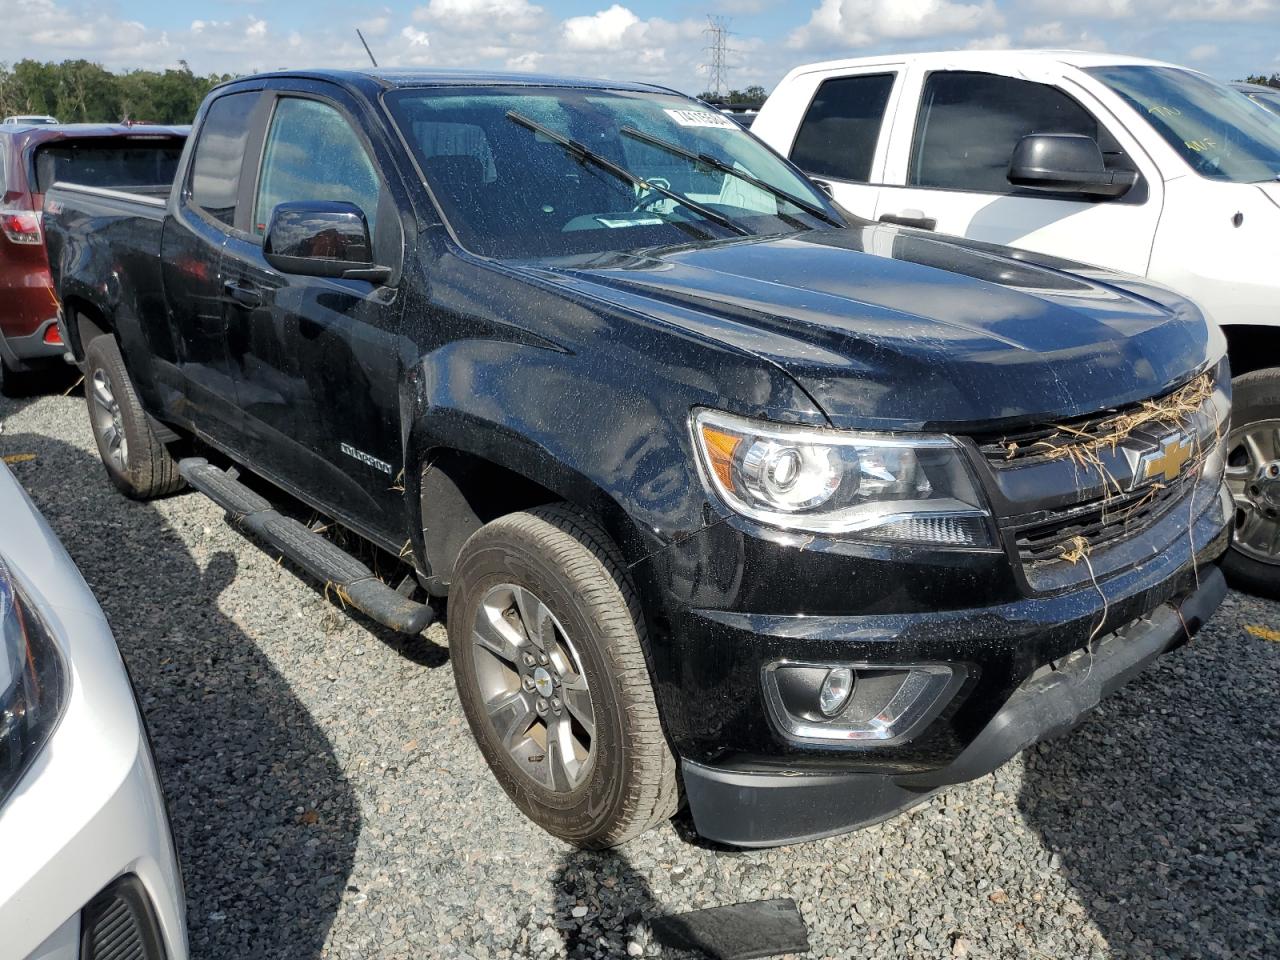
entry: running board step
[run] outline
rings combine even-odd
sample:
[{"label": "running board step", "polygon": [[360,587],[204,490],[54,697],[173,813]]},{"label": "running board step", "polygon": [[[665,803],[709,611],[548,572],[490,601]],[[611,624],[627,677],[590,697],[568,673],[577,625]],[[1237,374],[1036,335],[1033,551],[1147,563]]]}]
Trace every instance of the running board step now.
[{"label": "running board step", "polygon": [[297,521],[276,511],[268,501],[241,483],[231,474],[198,457],[180,460],[179,472],[189,485],[207,496],[226,512],[229,521],[282,553],[312,576],[326,584],[326,594],[331,587],[343,603],[349,604],[383,625],[402,633],[417,634],[426,629],[435,619],[435,612],[431,606],[413,601],[380,580],[358,559]]}]

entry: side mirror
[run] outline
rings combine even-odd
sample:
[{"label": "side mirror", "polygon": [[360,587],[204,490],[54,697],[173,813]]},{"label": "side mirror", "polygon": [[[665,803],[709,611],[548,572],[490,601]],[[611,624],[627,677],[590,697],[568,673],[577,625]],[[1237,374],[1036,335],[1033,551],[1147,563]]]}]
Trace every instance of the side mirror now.
[{"label": "side mirror", "polygon": [[263,254],[269,264],[285,274],[367,280],[376,283],[385,283],[393,274],[390,268],[374,264],[369,229],[364,213],[353,203],[335,201],[304,201],[278,204],[273,211],[264,237]]},{"label": "side mirror", "polygon": [[1106,170],[1101,149],[1093,138],[1078,134],[1036,134],[1022,137],[1015,147],[1007,178],[1012,184],[1047,192],[1080,194],[1117,199],[1127,193],[1137,182],[1138,175],[1132,171]]}]

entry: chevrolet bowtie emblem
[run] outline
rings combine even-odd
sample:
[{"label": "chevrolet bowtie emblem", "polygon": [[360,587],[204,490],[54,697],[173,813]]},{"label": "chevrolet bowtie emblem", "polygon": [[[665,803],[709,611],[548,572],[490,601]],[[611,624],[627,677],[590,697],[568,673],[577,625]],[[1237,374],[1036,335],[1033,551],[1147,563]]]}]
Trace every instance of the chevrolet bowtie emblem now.
[{"label": "chevrolet bowtie emblem", "polygon": [[1134,475],[1133,486],[1136,487],[1144,483],[1162,480],[1167,483],[1177,479],[1185,465],[1192,457],[1192,439],[1182,434],[1173,434],[1163,439],[1158,450],[1147,452],[1140,457]]}]

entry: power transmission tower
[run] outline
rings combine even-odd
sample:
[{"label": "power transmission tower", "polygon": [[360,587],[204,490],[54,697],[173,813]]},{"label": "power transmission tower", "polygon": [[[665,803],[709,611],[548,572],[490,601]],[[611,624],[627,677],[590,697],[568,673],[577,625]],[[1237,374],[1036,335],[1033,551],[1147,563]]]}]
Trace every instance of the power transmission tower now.
[{"label": "power transmission tower", "polygon": [[708,74],[710,91],[718,98],[724,97],[726,93],[727,57],[731,52],[727,44],[731,34],[728,28],[729,21],[727,17],[707,15],[707,26],[703,32],[708,41],[705,49],[709,57],[709,63],[702,65]]}]

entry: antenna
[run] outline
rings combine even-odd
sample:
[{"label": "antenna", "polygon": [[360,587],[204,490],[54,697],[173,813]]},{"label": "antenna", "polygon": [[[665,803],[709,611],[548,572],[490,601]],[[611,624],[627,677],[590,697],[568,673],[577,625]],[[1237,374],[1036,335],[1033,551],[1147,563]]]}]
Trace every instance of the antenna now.
[{"label": "antenna", "polygon": [[726,92],[727,56],[732,52],[728,46],[728,39],[732,35],[728,28],[729,22],[728,17],[707,15],[707,26],[703,32],[708,41],[705,49],[711,60],[701,68],[708,72],[710,91],[718,98],[722,98]]},{"label": "antenna", "polygon": [[374,67],[377,68],[378,64],[359,28],[356,28],[356,32]]}]

